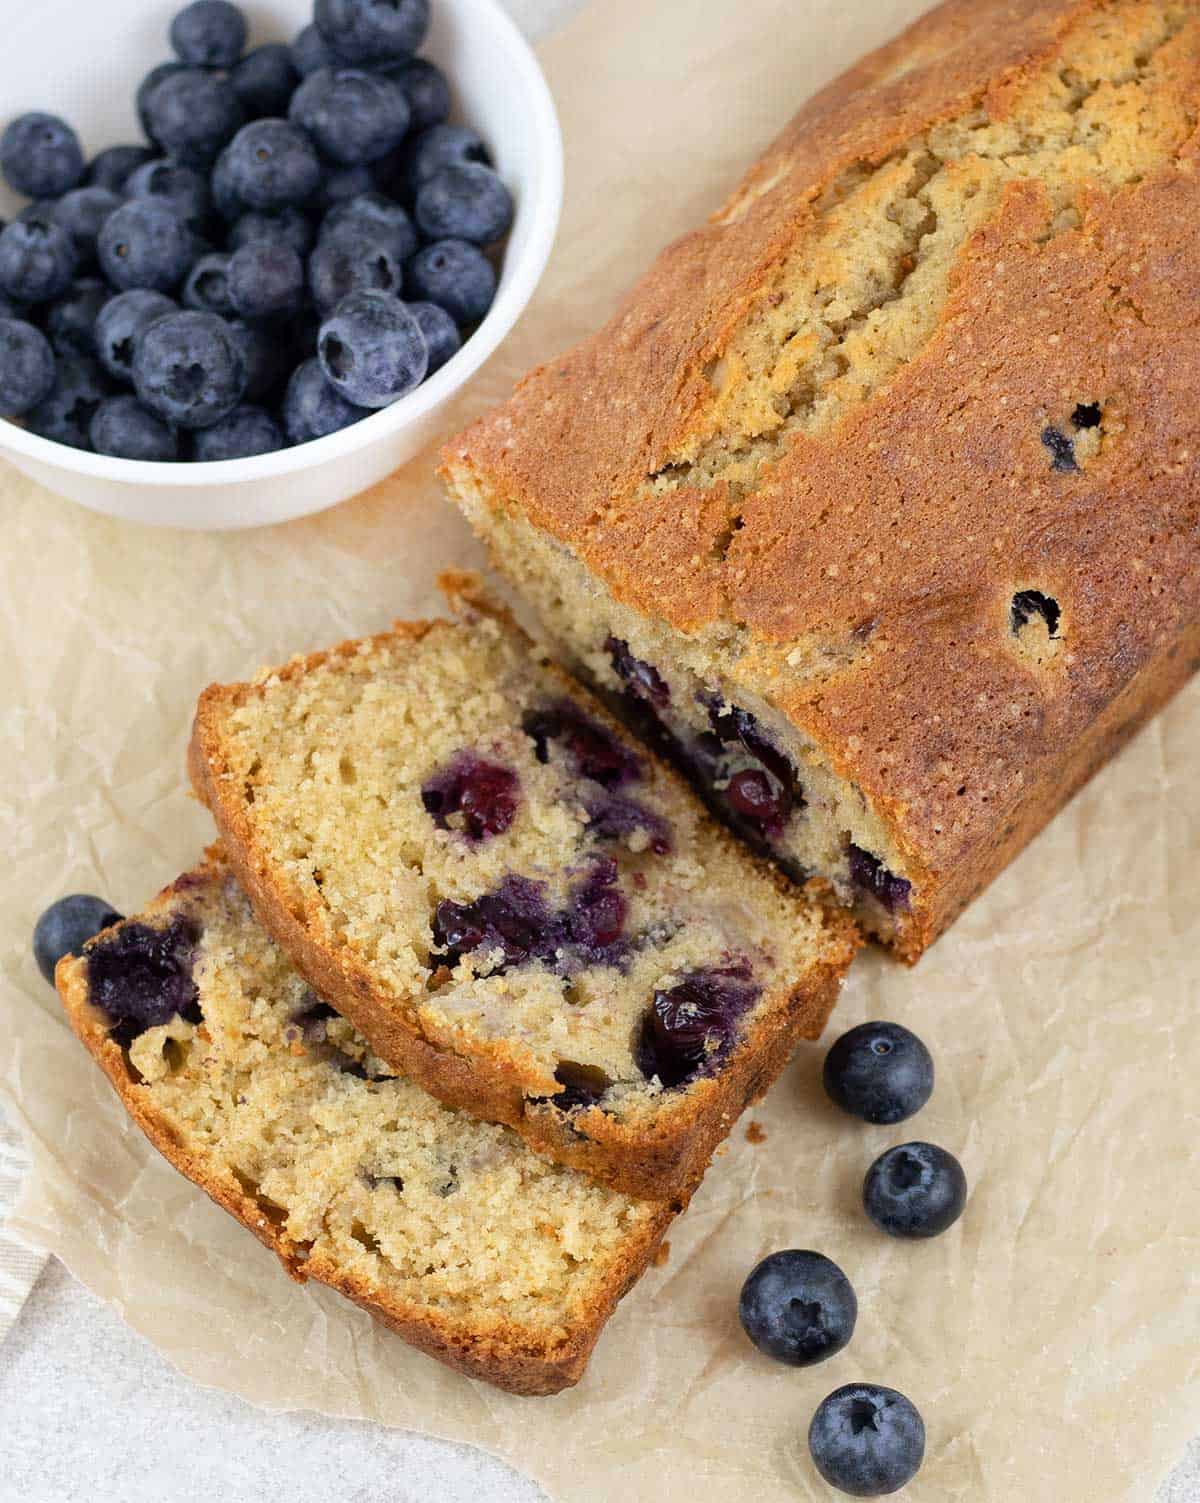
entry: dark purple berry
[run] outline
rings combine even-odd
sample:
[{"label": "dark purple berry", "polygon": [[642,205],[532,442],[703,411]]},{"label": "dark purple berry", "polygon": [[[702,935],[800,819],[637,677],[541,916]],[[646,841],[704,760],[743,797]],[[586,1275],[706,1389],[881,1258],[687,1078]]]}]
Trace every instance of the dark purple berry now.
[{"label": "dark purple berry", "polygon": [[8,124],[0,138],[0,172],[16,192],[33,199],[55,198],[80,184],[84,174],[84,159],[78,138],[72,128],[58,116],[41,112],[31,112],[17,117]]},{"label": "dark purple berry", "polygon": [[430,17],[429,0],[315,0],[314,19],[322,37],[333,52],[346,62],[367,64],[407,58],[418,50],[427,33]]},{"label": "dark purple berry", "polygon": [[518,965],[531,959],[554,960],[566,940],[561,920],[549,909],[543,884],[518,876],[507,876],[495,891],[466,904],[443,900],[436,909],[433,926],[433,950],[436,958],[453,967],[464,955],[475,951],[500,952],[503,966]]},{"label": "dark purple berry", "polygon": [[430,240],[457,239],[484,246],[504,237],[513,223],[514,205],[511,195],[499,176],[490,168],[480,163],[448,163],[427,179],[417,190],[414,205],[414,218],[423,236]]},{"label": "dark purple berry", "polygon": [[876,1497],[896,1492],[910,1482],[922,1465],[925,1446],[925,1428],[919,1412],[901,1392],[877,1385],[856,1383],[838,1388],[821,1402],[808,1429],[808,1445],[813,1462],[824,1480],[839,1491],[855,1497]]},{"label": "dark purple berry", "polygon": [[446,120],[451,106],[450,90],[445,74],[433,63],[423,58],[415,57],[403,62],[385,65],[380,69],[400,86],[405,95],[410,111],[410,132],[421,132]]},{"label": "dark purple berry", "polygon": [[282,43],[270,43],[252,50],[231,69],[229,80],[247,118],[253,120],[269,116],[280,117],[286,115],[289,102],[299,79],[290,48]]},{"label": "dark purple berry", "polygon": [[368,410],[357,407],[348,402],[326,381],[319,362],[314,358],[305,361],[296,368],[289,382],[282,407],[285,430],[290,443],[297,444],[325,436],[349,425],[368,415]]},{"label": "dark purple berry", "polygon": [[459,325],[476,323],[485,316],[495,296],[496,274],[492,264],[477,245],[458,239],[445,239],[429,244],[419,251],[404,265],[405,287],[412,298],[432,302],[443,308]]},{"label": "dark purple berry", "polygon": [[215,314],[186,310],[156,320],[140,335],[134,351],[133,374],[135,388],[141,400],[167,422],[189,429],[208,426],[231,411],[242,398],[246,383],[245,363],[240,346],[224,320]]},{"label": "dark purple berry", "polygon": [[823,1075],[825,1089],[830,1098],[845,1111],[872,1124],[895,1124],[912,1116],[924,1106],[933,1091],[934,1065],[928,1050],[917,1036],[894,1022],[867,1022],[844,1033],[831,1047],[825,1059]]},{"label": "dark purple berry", "polygon": [[125,1046],[149,1028],[166,1024],[177,1016],[195,1024],[202,1019],[193,971],[200,930],[193,921],[177,916],[166,928],[156,929],[142,923],[129,923],[86,950],[87,972],[91,999],[114,1022],[113,1036]]},{"label": "dark purple berry", "polygon": [[277,451],[284,447],[284,436],[277,422],[261,407],[242,405],[210,427],[197,431],[193,440],[192,458],[198,462],[220,461],[245,458]]},{"label": "dark purple berry", "polygon": [[567,936],[584,964],[615,965],[624,949],[621,943],[628,907],[626,900],[617,885],[618,871],[616,862],[609,857],[597,862],[585,878],[571,889],[563,916]]},{"label": "dark purple berry", "polygon": [[249,320],[276,318],[299,310],[304,292],[304,266],[295,250],[281,242],[260,240],[244,245],[229,258],[227,278],[229,298],[233,311]]},{"label": "dark purple berry", "polygon": [[392,157],[388,158],[380,169],[384,179],[380,186],[395,196],[411,203],[422,184],[448,164],[473,163],[492,166],[491,156],[481,137],[469,127],[456,124],[443,123],[434,125],[414,136]]},{"label": "dark purple berry", "polygon": [[612,662],[614,670],[632,691],[658,708],[666,706],[671,700],[670,689],[654,667],[633,655],[626,641],[609,636],[604,646]]},{"label": "dark purple berry", "polygon": [[877,900],[887,912],[892,913],[908,909],[910,902],[911,884],[908,880],[895,875],[874,855],[851,843],[848,848],[850,878],[854,885]]},{"label": "dark purple berry", "polygon": [[673,987],[655,993],[653,1005],[642,1031],[638,1062],[647,1077],[657,1076],[666,1088],[683,1084],[718,1066],[732,1049],[741,1018],[761,993],[745,961],[718,968],[701,969],[689,974]]},{"label": "dark purple berry", "polygon": [[245,45],[247,34],[246,20],[241,11],[228,0],[193,0],[172,19],[169,33],[171,44],[178,56],[187,64],[212,68],[230,68],[237,62]]},{"label": "dark purple berry", "polygon": [[54,300],[66,291],[76,271],[78,258],[71,235],[57,223],[39,217],[13,221],[0,232],[0,292],[19,303],[36,304]]},{"label": "dark purple berry", "polygon": [[157,319],[177,310],[177,304],[166,295],[147,289],[134,289],[109,298],[98,313],[95,329],[96,354],[111,375],[124,382],[131,382],[134,349],[138,336]]},{"label": "dark purple berry", "polygon": [[202,68],[184,67],[165,76],[150,89],[145,101],[146,132],[169,155],[186,165],[205,166],[212,163],[241,126],[244,118],[240,103],[228,80]]},{"label": "dark purple berry", "polygon": [[418,235],[405,209],[378,192],[370,191],[336,203],[327,212],[321,226],[321,237],[345,231],[384,244],[399,263],[405,260],[418,248]]},{"label": "dark purple berry", "polygon": [[967,1181],[960,1163],[953,1155],[933,1144],[917,1141],[890,1148],[877,1158],[868,1171],[863,1184],[863,1206],[872,1223],[890,1236],[906,1239],[927,1239],[941,1234],[958,1220],[966,1205]]},{"label": "dark purple berry", "polygon": [[626,840],[637,832],[645,832],[649,850],[660,855],[668,853],[671,848],[669,828],[665,819],[635,799],[617,794],[608,793],[587,802],[588,832],[599,840]]},{"label": "dark purple berry", "polygon": [[1039,616],[1045,625],[1048,636],[1053,638],[1057,635],[1061,616],[1061,608],[1054,598],[1035,590],[1023,590],[1013,595],[1010,606],[1010,622],[1013,633],[1018,633],[1035,616]]},{"label": "dark purple berry", "polygon": [[51,208],[52,218],[70,235],[77,256],[81,262],[91,263],[95,260],[98,234],[107,217],[120,206],[122,198],[112,191],[98,186],[84,186],[65,193]]},{"label": "dark purple berry", "polygon": [[484,759],[471,752],[462,752],[423,784],[421,795],[423,805],[439,829],[459,828],[469,840],[477,842],[505,832],[514,820],[520,800],[518,777],[512,769]]},{"label": "dark purple berry", "polygon": [[385,157],[401,142],[408,130],[409,108],[402,88],[385,75],[344,67],[318,70],[303,81],[293,96],[288,111],[289,120],[308,135],[324,157],[345,165],[367,164]]},{"label": "dark purple berry", "polygon": [[92,161],[87,171],[86,181],[92,185],[105,188],[119,194],[125,191],[128,179],[137,168],[154,159],[155,153],[151,147],[130,144],[113,146],[100,151]]},{"label": "dark purple berry", "polygon": [[164,201],[192,230],[199,231],[208,219],[212,207],[208,179],[202,171],[167,159],[158,159],[145,163],[130,174],[125,190],[128,197],[139,199],[158,199]]},{"label": "dark purple berry", "polygon": [[549,743],[560,743],[578,775],[610,788],[640,779],[643,765],[637,754],[621,742],[613,732],[588,716],[571,699],[564,699],[527,713],[523,721],[523,731],[534,741],[537,759],[544,763],[549,761]]},{"label": "dark purple berry", "polygon": [[181,299],[185,307],[225,316],[234,312],[229,283],[230,256],[217,252],[203,256],[194,263],[184,282]]},{"label": "dark purple berry", "polygon": [[54,383],[46,397],[26,415],[26,423],[30,430],[48,439],[84,450],[90,447],[89,431],[92,419],[103,401],[110,395],[111,386],[104,371],[97,362],[85,356],[59,356],[56,362]]},{"label": "dark purple berry", "polygon": [[425,339],[428,355],[427,375],[431,375],[449,360],[461,347],[461,337],[454,321],[443,309],[434,304],[426,302],[409,302],[405,305],[415,320]]},{"label": "dark purple berry", "polygon": [[44,911],[35,924],[33,939],[34,956],[39,970],[46,981],[53,985],[56,965],[66,954],[77,955],[89,939],[123,917],[104,900],[91,895],[77,894],[59,899]]},{"label": "dark purple berry", "polygon": [[302,79],[321,69],[335,66],[337,60],[315,24],[308,24],[297,34],[290,47],[292,63]]},{"label": "dark purple berry", "polygon": [[753,1344],[765,1354],[791,1366],[806,1367],[826,1360],[845,1348],[853,1335],[857,1317],[857,1300],[852,1286],[841,1268],[824,1255],[808,1250],[784,1250],[767,1256],[754,1268],[742,1287],[739,1303],[740,1322]]},{"label": "dark purple berry", "polygon": [[55,362],[53,350],[42,332],[24,320],[0,317],[0,414],[6,417],[19,416],[33,409],[49,395],[55,383]]},{"label": "dark purple berry", "polygon": [[229,232],[226,244],[231,253],[251,243],[267,241],[288,246],[301,257],[307,256],[315,240],[315,233],[311,222],[301,209],[289,206],[275,213],[254,210],[247,212],[236,220]]},{"label": "dark purple berry", "polygon": [[105,220],[98,237],[98,249],[101,266],[109,282],[119,290],[142,288],[168,293],[180,285],[194,260],[195,242],[192,230],[165,200],[156,198],[128,200]]},{"label": "dark purple berry", "polygon": [[89,428],[90,445],[94,452],[113,457],[145,461],[171,461],[179,458],[179,444],[177,432],[130,393],[108,398],[99,406],[92,418]]},{"label": "dark purple berry", "polygon": [[308,262],[308,282],[317,309],[324,316],[332,313],[345,297],[357,291],[382,291],[400,297],[403,281],[401,264],[386,243],[374,235],[346,228],[321,236]]}]

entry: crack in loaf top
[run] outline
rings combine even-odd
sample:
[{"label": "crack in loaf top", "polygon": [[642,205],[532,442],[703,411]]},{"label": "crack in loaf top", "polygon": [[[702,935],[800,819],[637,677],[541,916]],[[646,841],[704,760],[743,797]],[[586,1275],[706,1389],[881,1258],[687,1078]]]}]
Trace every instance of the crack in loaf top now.
[{"label": "crack in loaf top", "polygon": [[[1036,773],[1200,608],[1196,555],[1200,280],[1200,189],[1195,170],[1200,58],[1200,6],[1152,0],[951,0],[811,99],[707,225],[668,247],[599,335],[527,377],[509,403],[474,426],[447,457],[478,472],[493,501],[511,505],[566,544],[624,601],[711,645],[727,676],[762,693],[804,727],[863,788],[949,840],[973,803],[1011,804]],[[1032,622],[1011,603],[1032,593],[1051,602]]]}]

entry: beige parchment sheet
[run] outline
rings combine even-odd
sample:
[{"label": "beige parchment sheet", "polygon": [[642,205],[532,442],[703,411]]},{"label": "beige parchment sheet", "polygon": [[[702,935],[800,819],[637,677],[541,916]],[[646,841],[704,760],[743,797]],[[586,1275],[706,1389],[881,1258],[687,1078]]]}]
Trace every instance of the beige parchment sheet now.
[{"label": "beige parchment sheet", "polygon": [[[670,1257],[623,1302],[579,1388],[550,1400],[516,1400],[447,1373],[326,1290],[297,1288],[251,1238],[159,1159],[130,1124],[63,1022],[29,955],[29,930],[42,906],[68,890],[97,890],[128,912],[193,860],[211,829],[185,792],[183,756],[192,703],[205,682],[437,607],[431,580],[439,567],[478,560],[464,528],[440,498],[427,455],[370,495],[302,524],[226,537],[145,530],[94,516],[0,472],[0,792],[6,859],[0,867],[0,1084],[24,1126],[36,1167],[16,1220],[191,1376],[268,1406],[311,1408],[473,1442],[510,1460],[562,1502],[831,1499],[808,1463],[803,1437],[814,1405],[837,1384],[867,1378],[902,1388],[925,1412],[928,1462],[908,1495],[920,1503],[1113,1503],[1147,1499],[1200,1421],[1200,1177],[1194,1167],[1200,1094],[1200,773],[1200,684],[1185,692],[1054,824],[913,972],[869,954],[855,968],[837,1024],[883,1015],[910,1024],[932,1045],[940,1072],[933,1102],[907,1130],[866,1128],[836,1114],[819,1090],[820,1048],[806,1048],[757,1113],[767,1141],[748,1143],[744,1121],[670,1240]],[[598,0],[543,50],[568,146],[564,228],[543,288],[517,333],[459,407],[461,419],[502,393],[519,370],[595,326],[659,245],[703,216],[806,94],[921,10],[921,0]],[[800,1373],[761,1360],[743,1339],[734,1313],[741,1280],[758,1257],[782,1245],[820,1248],[847,1269],[861,1301],[858,1331],[847,1352]],[[881,1148],[918,1134],[961,1156],[974,1192],[965,1219],[940,1240],[908,1247],[873,1233],[857,1206],[862,1173]]]}]

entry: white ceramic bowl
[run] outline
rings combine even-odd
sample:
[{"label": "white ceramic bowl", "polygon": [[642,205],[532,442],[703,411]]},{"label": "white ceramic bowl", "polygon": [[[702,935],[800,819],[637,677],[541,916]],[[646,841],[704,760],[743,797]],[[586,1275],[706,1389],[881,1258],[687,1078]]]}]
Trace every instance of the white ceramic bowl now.
[{"label": "white ceramic bowl", "polygon": [[[453,117],[474,126],[489,144],[498,170],[516,197],[516,211],[493,307],[459,352],[411,395],[337,433],[282,452],[243,460],[173,464],[115,459],[70,449],[0,419],[0,454],[46,487],[97,511],[151,524],[198,529],[235,529],[280,522],[327,508],[379,481],[440,434],[440,411],[502,341],[528,302],[548,257],[558,223],[562,189],[561,139],[550,91],[528,46],[497,0],[433,0],[433,24],[423,52],[446,70],[456,98]],[[166,34],[169,20],[185,0],[37,0],[36,4],[7,6],[0,72],[2,122],[30,108],[58,112],[78,130],[88,156],[108,145],[141,139],[132,100],[136,85],[150,68],[171,55]],[[289,39],[311,19],[312,0],[242,0],[251,24],[251,43]],[[21,203],[0,187],[0,213],[9,216]]]}]

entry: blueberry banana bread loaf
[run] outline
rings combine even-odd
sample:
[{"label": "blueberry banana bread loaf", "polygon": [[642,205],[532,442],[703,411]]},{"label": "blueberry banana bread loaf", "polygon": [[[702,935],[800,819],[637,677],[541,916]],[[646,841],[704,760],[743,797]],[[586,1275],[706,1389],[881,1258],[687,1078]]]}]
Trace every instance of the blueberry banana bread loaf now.
[{"label": "blueberry banana bread loaf", "polygon": [[108,930],[58,967],[57,984],[71,1025],[104,1070],[133,1119],[172,1164],[254,1232],[294,1277],[329,1284],[368,1310],[418,1348],[457,1369],[517,1393],[550,1393],[579,1380],[604,1321],[647,1264],[674,1212],[668,1205],[632,1199],[533,1154],[513,1131],[448,1109],[409,1082],[392,1075],[356,1032],[309,989],[261,927],[218,851],[133,917]]},{"label": "blueberry banana bread loaf", "polygon": [[820,1032],[855,947],[851,926],[837,906],[793,889],[738,848],[673,772],[654,764],[588,694],[538,657],[528,639],[507,621],[478,610],[461,621],[398,626],[394,632],[299,659],[248,684],[209,688],[198,705],[191,759],[194,785],[214,814],[229,856],[261,920],[321,996],[352,1022],[384,1060],[449,1104],[515,1126],[537,1149],[632,1193],[663,1199],[688,1194],[740,1110],[769,1086],[799,1039]]},{"label": "blueberry banana bread loaf", "polygon": [[728,822],[797,877],[824,875],[871,931],[914,959],[1114,750],[1184,681],[1200,659],[1200,405],[1196,311],[1200,301],[1200,6],[1165,0],[950,0],[810,100],[707,224],[667,249],[598,336],[528,376],[508,404],[472,427],[444,453],[447,483],[514,585],[533,603],[567,659],[654,733]]}]

